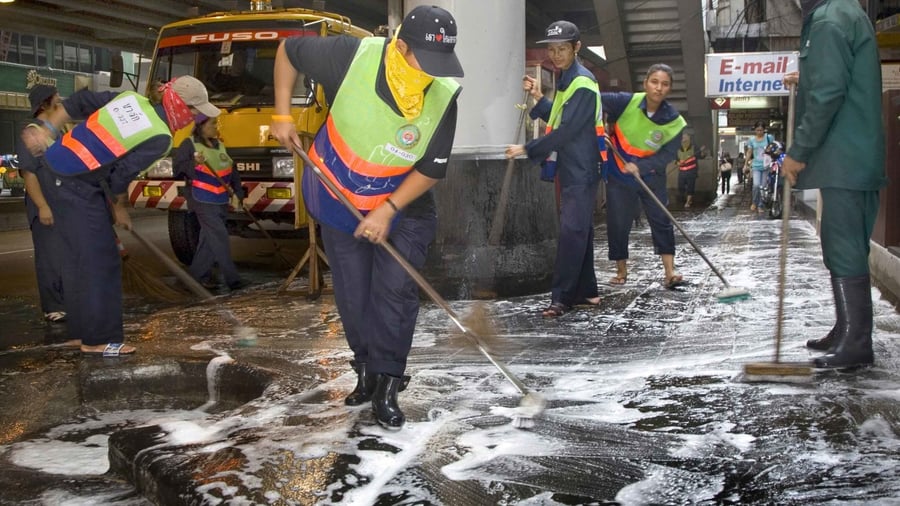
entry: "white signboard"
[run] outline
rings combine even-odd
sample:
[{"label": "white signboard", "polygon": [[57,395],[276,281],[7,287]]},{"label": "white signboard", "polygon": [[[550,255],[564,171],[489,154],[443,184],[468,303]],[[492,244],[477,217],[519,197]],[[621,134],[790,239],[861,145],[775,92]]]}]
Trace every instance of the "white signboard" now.
[{"label": "white signboard", "polygon": [[786,73],[797,71],[798,52],[750,52],[748,53],[715,53],[706,55],[707,97],[732,96],[773,96],[788,95],[788,90],[781,80]]}]

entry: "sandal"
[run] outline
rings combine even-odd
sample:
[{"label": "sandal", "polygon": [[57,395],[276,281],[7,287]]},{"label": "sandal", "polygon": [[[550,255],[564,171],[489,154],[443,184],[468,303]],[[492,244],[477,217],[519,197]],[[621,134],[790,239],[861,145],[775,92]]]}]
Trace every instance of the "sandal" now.
[{"label": "sandal", "polygon": [[673,289],[677,287],[683,286],[688,283],[684,280],[682,275],[677,272],[665,279],[664,286],[668,289]]},{"label": "sandal", "polygon": [[621,286],[626,284],[627,279],[627,275],[623,276],[616,275],[608,280],[608,284],[615,286]]},{"label": "sandal", "polygon": [[109,343],[101,350],[86,350],[83,344],[81,348],[81,352],[83,356],[117,357],[134,354],[136,349],[123,343]]},{"label": "sandal", "polygon": [[564,304],[560,302],[553,302],[546,308],[542,311],[542,316],[546,318],[554,318],[562,316],[571,310],[571,307]]}]

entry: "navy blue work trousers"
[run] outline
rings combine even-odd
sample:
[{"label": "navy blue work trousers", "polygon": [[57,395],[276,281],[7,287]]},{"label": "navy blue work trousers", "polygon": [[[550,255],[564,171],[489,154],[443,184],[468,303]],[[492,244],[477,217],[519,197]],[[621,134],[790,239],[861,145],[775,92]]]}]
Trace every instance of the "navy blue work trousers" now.
[{"label": "navy blue work trousers", "polygon": [[240,281],[239,274],[231,256],[230,241],[226,223],[227,215],[227,204],[215,204],[199,202],[194,199],[190,204],[191,210],[196,214],[200,227],[198,246],[189,269],[190,274],[196,279],[201,281],[210,274],[213,266],[217,264],[226,284],[232,286]]},{"label": "navy blue work trousers", "polygon": [[[65,250],[59,230],[59,224],[58,210],[50,206],[54,216],[56,225],[46,226],[40,222],[38,210],[31,198],[26,194],[25,199],[27,215],[31,232],[34,249],[35,270],[42,313],[65,311],[62,267],[64,260]],[[48,185],[42,183],[42,189]]]},{"label": "navy blue work trousers", "polygon": [[[608,256],[609,260],[624,260],[629,258],[628,248],[630,231],[638,210],[636,203],[640,201],[650,227],[654,250],[657,255],[668,254],[675,255],[674,227],[663,210],[657,205],[646,191],[636,183],[633,186],[610,176],[607,186],[607,230],[609,251]],[[664,175],[652,174],[642,179],[663,204],[669,203],[666,188],[666,179]]]},{"label": "navy blue work trousers", "polygon": [[593,215],[599,181],[591,184],[564,186],[560,188],[560,226],[555,265],[552,281],[551,298],[552,302],[560,302],[567,305],[582,303],[584,299],[598,297],[598,292],[594,264],[594,238]]},{"label": "navy blue work trousers", "polygon": [[59,232],[64,246],[63,283],[66,293],[65,299],[67,330],[70,339],[80,339],[84,345],[92,346],[101,344],[124,342],[122,306],[122,265],[112,224],[112,217],[103,189],[74,177],[56,177],[58,183],[43,189],[54,212],[55,227]]},{"label": "navy blue work trousers", "polygon": [[[394,258],[382,247],[325,225],[321,225],[322,238],[333,277],[335,299],[347,341],[356,361],[366,363],[368,372],[402,377],[405,370],[419,309],[419,287]],[[436,215],[430,214],[426,216],[401,216],[395,223],[389,237],[394,248],[418,270],[424,265],[428,247],[435,237]]]}]

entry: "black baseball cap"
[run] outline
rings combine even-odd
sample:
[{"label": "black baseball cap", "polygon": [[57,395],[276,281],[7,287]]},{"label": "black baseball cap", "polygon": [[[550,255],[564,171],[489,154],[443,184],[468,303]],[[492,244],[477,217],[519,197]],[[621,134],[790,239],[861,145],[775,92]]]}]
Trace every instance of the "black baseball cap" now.
[{"label": "black baseball cap", "polygon": [[453,17],[448,11],[436,6],[421,5],[409,12],[402,22],[398,34],[398,38],[404,41],[411,49],[423,71],[431,76],[440,77],[464,77],[464,72],[454,51],[457,38],[457,26]]},{"label": "black baseball cap", "polygon": [[33,87],[29,93],[29,99],[31,107],[31,111],[32,117],[36,117],[43,103],[58,93],[57,87],[49,85],[39,84]]},{"label": "black baseball cap", "polygon": [[572,41],[580,41],[580,32],[576,25],[568,21],[561,20],[553,23],[548,26],[545,32],[545,39],[537,41],[537,43],[546,43]]}]

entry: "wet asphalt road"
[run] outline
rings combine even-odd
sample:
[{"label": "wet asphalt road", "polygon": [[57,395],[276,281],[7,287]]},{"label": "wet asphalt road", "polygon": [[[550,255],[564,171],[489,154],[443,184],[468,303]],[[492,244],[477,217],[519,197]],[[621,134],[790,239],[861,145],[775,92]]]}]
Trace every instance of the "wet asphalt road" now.
[{"label": "wet asphalt road", "polygon": [[[440,307],[423,303],[408,371],[414,380],[399,399],[409,421],[399,433],[376,427],[367,408],[345,408],[340,400],[354,385],[339,321],[329,296],[310,302],[301,293],[306,280],[298,279],[288,296],[274,294],[285,273],[252,256],[238,263],[256,284],[218,304],[258,331],[256,343],[241,342],[213,308],[205,306],[163,306],[132,298],[126,325],[129,340],[140,347],[140,355],[120,361],[83,359],[70,350],[35,346],[60,337],[33,320],[33,299],[26,294],[0,296],[0,312],[20,326],[0,356],[0,394],[8,407],[0,413],[0,502],[42,504],[81,503],[144,504],[147,496],[160,503],[229,504],[629,504],[898,504],[900,475],[898,338],[900,317],[875,289],[877,366],[860,372],[818,374],[805,384],[747,383],[741,375],[743,363],[772,360],[779,223],[750,215],[739,193],[701,212],[675,214],[732,284],[749,289],[751,300],[723,305],[714,298],[722,285],[685,241],[678,240],[677,267],[690,283],[679,290],[665,290],[646,227],[633,231],[630,273],[625,287],[601,286],[601,307],[581,308],[554,321],[540,318],[547,294],[484,302],[489,318],[477,320],[489,331],[491,352],[548,402],[546,408],[525,431],[511,424],[521,397],[487,360],[456,333]],[[813,227],[799,219],[792,222],[786,300],[784,360],[805,362],[812,356],[801,344],[831,328],[833,304]],[[601,283],[611,275],[602,228],[598,231],[597,270]],[[453,308],[465,316],[479,303],[455,300]]]}]

